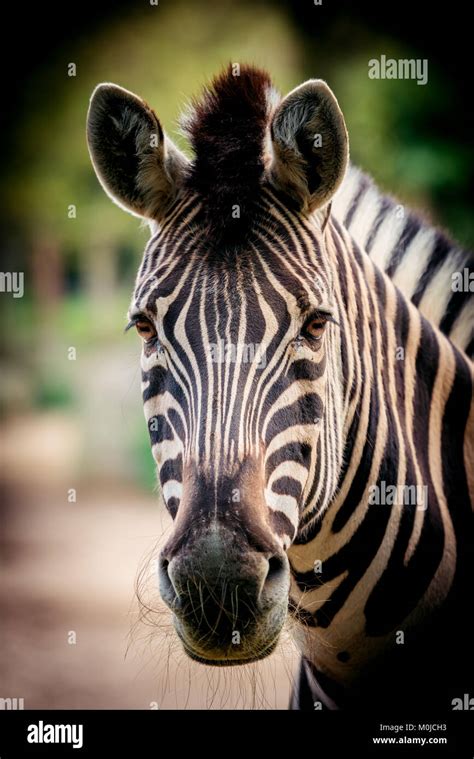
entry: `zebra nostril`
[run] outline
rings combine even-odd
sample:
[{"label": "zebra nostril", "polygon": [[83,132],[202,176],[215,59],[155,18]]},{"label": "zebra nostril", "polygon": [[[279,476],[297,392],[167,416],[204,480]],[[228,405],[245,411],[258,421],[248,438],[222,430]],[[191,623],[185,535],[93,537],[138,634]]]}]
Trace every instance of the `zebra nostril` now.
[{"label": "zebra nostril", "polygon": [[177,598],[177,594],[170,576],[169,573],[169,562],[166,558],[162,557],[159,562],[159,579],[160,591],[163,598],[167,603],[174,602]]},{"label": "zebra nostril", "polygon": [[277,556],[272,556],[268,561],[268,569],[265,584],[267,584],[277,580],[280,580],[285,573],[286,567],[286,563],[283,557]]}]

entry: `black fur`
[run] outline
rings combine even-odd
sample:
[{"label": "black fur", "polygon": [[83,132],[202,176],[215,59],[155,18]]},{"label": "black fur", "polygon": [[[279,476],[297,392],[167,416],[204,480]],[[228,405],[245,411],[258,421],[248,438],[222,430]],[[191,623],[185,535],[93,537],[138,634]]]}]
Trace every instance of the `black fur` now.
[{"label": "black fur", "polygon": [[[205,90],[200,99],[193,102],[191,111],[183,121],[183,129],[193,148],[195,155],[188,174],[187,185],[190,190],[198,192],[202,199],[204,222],[210,227],[212,241],[230,244],[237,243],[249,232],[255,220],[256,206],[264,176],[264,148],[269,119],[267,91],[272,85],[268,73],[251,66],[241,66],[239,75],[234,75],[231,63]],[[236,206],[241,216],[236,217]]]}]

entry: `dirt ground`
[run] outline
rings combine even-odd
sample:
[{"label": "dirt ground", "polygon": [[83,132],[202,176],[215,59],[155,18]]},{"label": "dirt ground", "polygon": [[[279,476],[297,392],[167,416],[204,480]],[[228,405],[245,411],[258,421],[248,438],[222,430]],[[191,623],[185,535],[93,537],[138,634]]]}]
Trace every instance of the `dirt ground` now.
[{"label": "dirt ground", "polygon": [[[108,708],[162,709],[179,708],[287,708],[296,655],[288,635],[268,660],[242,668],[213,669],[193,663],[183,654],[171,626],[168,611],[158,602],[153,573],[153,562],[145,562],[147,597],[155,609],[148,625],[140,617],[134,591],[137,572],[146,557],[154,557],[171,524],[167,515],[159,512],[156,497],[127,486],[82,484],[74,468],[77,453],[74,428],[61,417],[52,420],[23,420],[3,432],[0,438],[0,462],[3,479],[0,543],[1,585],[0,698],[23,698],[25,709]],[[76,487],[76,502],[68,501],[68,491]]]}]

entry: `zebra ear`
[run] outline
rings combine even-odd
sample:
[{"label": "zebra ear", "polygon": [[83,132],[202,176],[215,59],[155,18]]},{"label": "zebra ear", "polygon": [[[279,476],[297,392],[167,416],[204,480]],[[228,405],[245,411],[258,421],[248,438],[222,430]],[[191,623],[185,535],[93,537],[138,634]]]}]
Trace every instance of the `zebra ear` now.
[{"label": "zebra ear", "polygon": [[119,206],[135,215],[156,220],[176,195],[185,172],[188,160],[165,134],[153,110],[142,100],[132,93],[116,85],[105,83],[97,86],[92,95],[87,118],[87,138],[90,156],[99,181],[106,192]]},{"label": "zebra ear", "polygon": [[276,109],[271,126],[271,134],[273,149],[273,159],[270,169],[270,178],[273,184],[291,197],[301,210],[309,213],[323,206],[329,202],[341,183],[347,167],[349,155],[348,137],[344,119],[334,94],[323,80],[308,80],[288,94]]}]

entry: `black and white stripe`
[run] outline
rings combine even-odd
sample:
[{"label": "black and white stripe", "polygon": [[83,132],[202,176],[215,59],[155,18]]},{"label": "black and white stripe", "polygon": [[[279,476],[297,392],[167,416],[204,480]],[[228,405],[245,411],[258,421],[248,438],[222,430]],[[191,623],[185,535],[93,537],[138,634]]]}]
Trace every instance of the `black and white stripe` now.
[{"label": "black and white stripe", "polygon": [[394,198],[381,193],[372,180],[355,166],[351,166],[340,189],[333,200],[334,214],[341,224],[347,228],[360,247],[366,251],[380,268],[386,272],[403,294],[417,306],[425,317],[451,339],[454,344],[466,353],[470,358],[474,358],[474,299],[472,290],[457,291],[452,289],[452,273],[474,270],[474,254],[456,244],[442,231],[434,227]]}]

